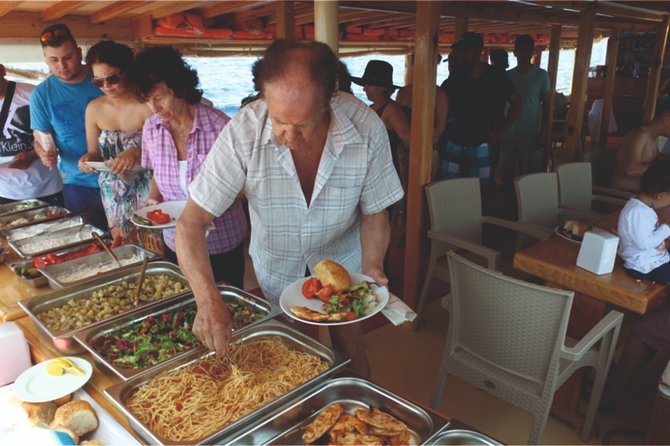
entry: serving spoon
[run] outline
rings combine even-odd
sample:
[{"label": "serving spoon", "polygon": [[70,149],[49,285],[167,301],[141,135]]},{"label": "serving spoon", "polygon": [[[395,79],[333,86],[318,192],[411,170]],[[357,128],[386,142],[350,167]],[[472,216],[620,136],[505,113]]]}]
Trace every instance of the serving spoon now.
[{"label": "serving spoon", "polygon": [[121,268],[122,266],[117,257],[109,248],[97,232],[93,231],[94,232],[91,232],[92,237],[98,242],[114,261],[116,263],[117,267]]}]

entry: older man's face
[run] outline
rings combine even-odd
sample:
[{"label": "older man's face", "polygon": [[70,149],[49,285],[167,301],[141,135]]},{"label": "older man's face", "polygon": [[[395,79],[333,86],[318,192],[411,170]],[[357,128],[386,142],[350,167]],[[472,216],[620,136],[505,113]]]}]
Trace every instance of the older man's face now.
[{"label": "older man's face", "polygon": [[320,135],[319,130],[328,118],[328,109],[316,92],[316,88],[310,85],[312,80],[296,77],[288,76],[283,79],[276,80],[265,85],[263,93],[267,102],[269,116],[272,122],[273,132],[276,138],[285,146],[292,150],[298,151],[307,145],[314,142],[316,138]]},{"label": "older man's face", "polygon": [[61,46],[55,47],[48,46],[44,47],[43,52],[46,62],[52,74],[66,82],[71,81],[77,78],[81,72],[82,68],[82,53],[81,48],[77,47],[72,41],[65,41]]}]

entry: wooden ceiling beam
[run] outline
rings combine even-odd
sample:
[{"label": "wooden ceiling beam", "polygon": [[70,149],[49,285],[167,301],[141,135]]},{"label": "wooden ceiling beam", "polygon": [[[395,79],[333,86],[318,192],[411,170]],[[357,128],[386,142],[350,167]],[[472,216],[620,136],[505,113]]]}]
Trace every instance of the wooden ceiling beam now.
[{"label": "wooden ceiling beam", "polygon": [[213,5],[202,8],[199,12],[202,17],[206,19],[212,18],[230,13],[235,13],[255,8],[271,2],[268,0],[263,1],[220,1]]},{"label": "wooden ceiling beam", "polygon": [[[619,21],[626,21],[633,20],[660,23],[667,12],[644,8],[635,6],[621,2],[617,2],[602,0],[597,2],[596,9],[597,14],[601,13],[611,15]],[[590,2],[576,1],[563,2],[563,1],[543,1],[539,4],[545,7],[549,6],[555,9],[564,9],[568,8],[582,12],[584,11]]]},{"label": "wooden ceiling beam", "polygon": [[274,2],[268,2],[270,3],[265,3],[260,6],[258,6],[235,13],[236,21],[244,21],[250,19],[259,18],[269,16],[274,16],[276,9]]},{"label": "wooden ceiling beam", "polygon": [[0,17],[4,16],[12,11],[24,1],[13,0],[9,0],[11,1],[4,1],[0,2]]},{"label": "wooden ceiling beam", "polygon": [[93,2],[89,1],[59,1],[52,6],[48,7],[40,13],[40,19],[44,21],[50,21],[59,19],[81,7]]},{"label": "wooden ceiling beam", "polygon": [[163,2],[154,9],[150,10],[150,13],[153,19],[158,19],[194,9],[195,9],[214,2],[210,0],[208,1],[187,1]]},{"label": "wooden ceiling beam", "polygon": [[118,1],[104,7],[90,15],[90,24],[98,24],[107,21],[130,11],[144,6],[143,2],[131,1]]}]

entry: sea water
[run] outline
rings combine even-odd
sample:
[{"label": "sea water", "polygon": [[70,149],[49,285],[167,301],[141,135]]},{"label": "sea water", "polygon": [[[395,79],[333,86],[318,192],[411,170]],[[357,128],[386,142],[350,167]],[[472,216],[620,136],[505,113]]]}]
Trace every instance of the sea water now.
[{"label": "sea water", "polygon": [[[257,57],[234,57],[202,58],[186,57],[187,62],[197,70],[205,97],[213,102],[215,107],[223,111],[231,117],[239,111],[241,100],[254,92],[251,74],[251,68]],[[352,76],[361,77],[364,72],[367,62],[372,59],[382,59],[389,62],[393,67],[393,80],[395,85],[404,85],[405,57],[401,55],[370,54],[365,56],[347,57],[342,58]],[[560,50],[556,90],[561,93],[568,95],[571,89],[575,52],[574,50]],[[593,45],[590,66],[605,65],[607,39],[603,39]],[[35,63],[10,63],[4,64],[9,68],[37,70],[47,73],[48,69],[44,61]],[[448,64],[444,62],[438,65],[436,78],[438,84],[448,77]],[[352,84],[352,90],[357,97],[367,103],[368,102],[362,87]],[[547,69],[548,50],[542,54],[541,67]],[[516,60],[513,54],[509,53],[510,68],[516,67]]]}]

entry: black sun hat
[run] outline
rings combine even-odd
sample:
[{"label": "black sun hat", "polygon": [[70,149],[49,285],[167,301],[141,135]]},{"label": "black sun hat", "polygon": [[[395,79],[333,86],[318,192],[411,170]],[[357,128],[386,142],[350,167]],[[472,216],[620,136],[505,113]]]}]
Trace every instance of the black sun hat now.
[{"label": "black sun hat", "polygon": [[352,82],[358,85],[363,86],[367,84],[371,85],[396,88],[402,88],[393,84],[392,76],[393,74],[393,68],[391,64],[382,60],[370,60],[366,66],[364,73],[362,77],[351,77]]}]

